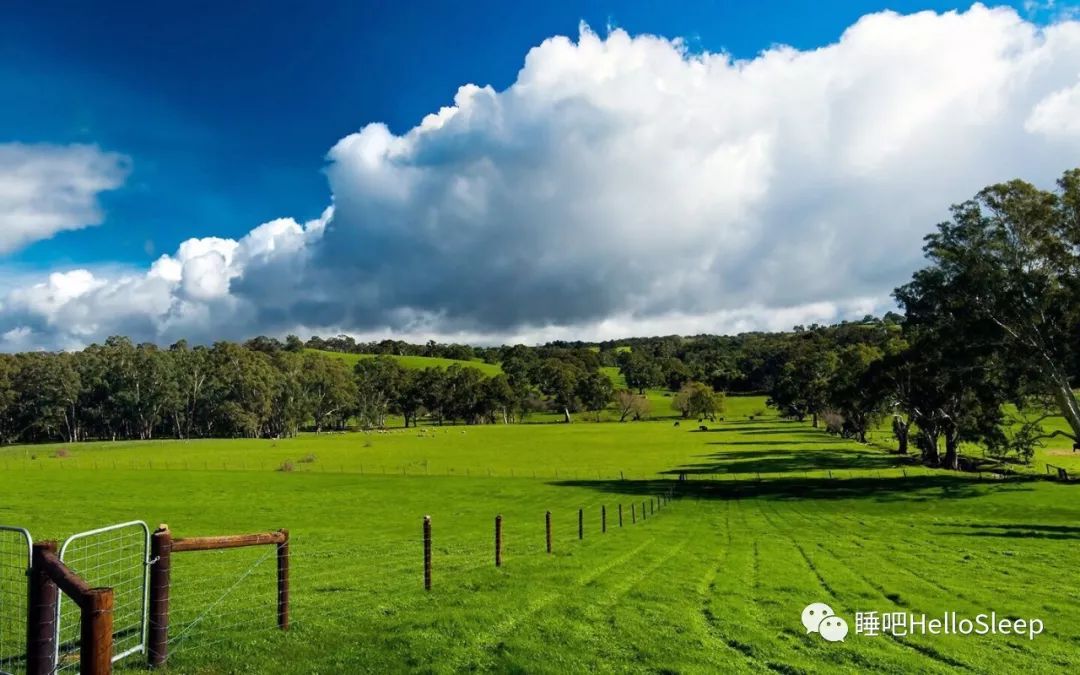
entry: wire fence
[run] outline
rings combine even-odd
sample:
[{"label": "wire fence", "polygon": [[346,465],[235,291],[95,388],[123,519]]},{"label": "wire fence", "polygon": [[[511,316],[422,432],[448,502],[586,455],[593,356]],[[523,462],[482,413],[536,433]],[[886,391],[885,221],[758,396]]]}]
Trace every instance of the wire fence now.
[{"label": "wire fence", "polygon": [[[236,653],[261,635],[268,636],[279,628],[275,615],[275,564],[278,552],[272,547],[244,548],[173,553],[171,563],[168,663],[174,667],[187,667],[215,657],[211,654]],[[290,629],[340,624],[345,631],[357,621],[377,621],[424,600],[424,558],[419,520],[415,540],[383,541],[363,547],[346,540],[332,546],[323,538],[292,536],[289,547]],[[436,590],[449,586],[475,583],[474,574],[495,568],[497,558],[509,565],[548,557],[544,512],[533,521],[508,520],[500,538],[501,549],[496,553],[494,533],[455,533],[450,544],[440,538],[437,519],[431,558]],[[591,539],[618,530],[617,504],[607,505],[607,530],[602,530],[600,504],[590,508],[586,538]],[[557,550],[565,550],[578,541],[577,511],[565,511],[558,514]],[[670,494],[643,498],[657,517],[670,503]],[[627,516],[624,527],[632,526]]]},{"label": "wire fence", "polygon": [[28,574],[31,562],[31,535],[25,529],[0,526],[0,672],[15,675],[25,673],[25,654],[28,608]]},{"label": "wire fence", "polygon": [[[80,644],[85,610],[63,592],[33,624],[54,638],[45,651],[53,668],[43,670],[28,663],[29,573],[31,569],[31,537],[25,530],[0,527],[0,673],[62,673],[86,671],[87,649],[97,644],[106,663],[145,651],[153,665],[155,627],[166,646],[167,660],[176,668],[198,667],[245,653],[272,631],[297,626],[339,624],[344,632],[354,621],[380,621],[384,611],[396,611],[425,600],[434,569],[436,588],[495,582],[497,578],[478,579],[470,575],[506,562],[559,560],[551,555],[552,527],[551,511],[528,520],[496,518],[494,531],[452,529],[443,536],[408,538],[391,537],[362,545],[346,537],[334,543],[318,537],[291,539],[288,532],[172,539],[166,526],[152,536],[140,520],[73,535],[63,543],[56,563],[40,562],[52,574],[70,573],[79,587],[111,589],[111,652],[107,641]],[[589,504],[589,528],[580,529],[585,510],[558,512],[557,550],[564,551],[581,538],[597,538],[622,526],[615,518],[622,505]],[[633,504],[658,516],[671,501],[673,489],[636,497]],[[165,548],[157,537],[167,536]],[[103,635],[110,636],[107,623]]]},{"label": "wire fence", "polygon": [[[61,560],[90,586],[112,588],[114,595],[113,622],[113,662],[142,651],[145,643],[146,579],[148,557],[148,528],[144,523],[136,521],[112,526],[75,535],[69,538],[61,548]],[[63,596],[59,601],[56,656],[57,671],[77,671],[80,643],[80,607],[70,598]]]}]

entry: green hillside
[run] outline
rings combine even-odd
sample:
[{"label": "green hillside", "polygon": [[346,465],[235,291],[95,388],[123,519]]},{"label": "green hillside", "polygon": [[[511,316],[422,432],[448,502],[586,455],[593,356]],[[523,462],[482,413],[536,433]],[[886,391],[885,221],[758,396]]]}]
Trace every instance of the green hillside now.
[{"label": "green hillside", "polygon": [[[445,369],[452,365],[474,368],[489,376],[493,376],[502,372],[501,367],[497,364],[491,364],[480,361],[468,361],[434,357],[389,355],[407,368],[419,370],[432,367]],[[352,366],[362,359],[376,358],[374,354],[363,354],[345,353],[316,350],[308,350],[341,360]]]}]

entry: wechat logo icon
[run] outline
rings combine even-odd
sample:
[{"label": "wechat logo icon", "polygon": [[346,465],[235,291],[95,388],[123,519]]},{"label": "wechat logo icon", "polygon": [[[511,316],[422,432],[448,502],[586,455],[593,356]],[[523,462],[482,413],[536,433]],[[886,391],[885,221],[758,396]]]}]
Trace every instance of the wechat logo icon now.
[{"label": "wechat logo icon", "polygon": [[817,632],[828,642],[844,641],[849,629],[845,620],[835,614],[831,607],[823,603],[813,603],[806,606],[802,612],[802,622],[808,633]]}]

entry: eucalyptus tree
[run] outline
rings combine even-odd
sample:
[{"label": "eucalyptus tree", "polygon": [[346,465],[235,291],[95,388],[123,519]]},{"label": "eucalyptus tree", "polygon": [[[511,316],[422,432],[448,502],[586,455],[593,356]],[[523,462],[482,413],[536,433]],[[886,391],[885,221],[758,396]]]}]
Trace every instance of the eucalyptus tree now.
[{"label": "eucalyptus tree", "polygon": [[1080,440],[1080,406],[1073,392],[1080,346],[1080,196],[1080,168],[1064,172],[1055,191],[1045,191],[1019,179],[987,187],[973,198],[952,208],[952,218],[927,237],[924,249],[930,265],[914,275],[912,283],[897,293],[903,304],[926,284],[962,300],[983,321],[978,339],[995,338],[990,333],[999,332],[1004,343],[1002,351],[1010,367],[1025,366],[1029,392],[1038,394],[1064,418],[1070,430],[1052,432]]}]

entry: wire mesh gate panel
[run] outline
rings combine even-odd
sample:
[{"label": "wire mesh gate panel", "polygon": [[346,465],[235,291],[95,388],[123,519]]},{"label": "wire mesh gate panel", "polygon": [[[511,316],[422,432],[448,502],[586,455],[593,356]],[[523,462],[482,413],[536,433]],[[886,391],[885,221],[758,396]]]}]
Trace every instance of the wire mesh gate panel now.
[{"label": "wire mesh gate panel", "polygon": [[[131,521],[72,535],[63,544],[60,550],[60,560],[92,587],[108,587],[114,590],[113,635],[113,663],[145,650],[147,622],[147,583],[150,530],[143,521]],[[58,608],[56,654],[57,671],[73,672],[78,670],[80,630],[80,611],[78,606],[66,596],[61,598]]]},{"label": "wire mesh gate panel", "polygon": [[26,672],[26,644],[28,605],[28,576],[31,564],[32,540],[30,533],[22,528],[0,525],[0,673],[14,675]]}]

